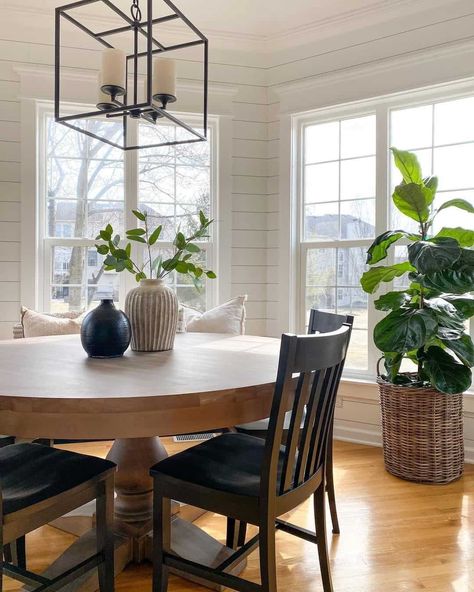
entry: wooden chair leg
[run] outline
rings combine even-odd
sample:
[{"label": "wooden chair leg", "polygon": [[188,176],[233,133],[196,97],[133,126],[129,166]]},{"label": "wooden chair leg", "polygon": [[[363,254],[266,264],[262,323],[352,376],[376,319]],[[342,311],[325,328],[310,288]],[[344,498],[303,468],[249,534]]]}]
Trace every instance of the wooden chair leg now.
[{"label": "wooden chair leg", "polygon": [[327,546],[327,540],[325,516],[325,499],[324,484],[322,484],[314,494],[313,498],[314,504],[315,524],[317,536],[317,543],[320,567],[324,592],[333,592],[332,582],[329,561]]},{"label": "wooden chair leg", "polygon": [[238,540],[237,541],[238,547],[240,547],[244,545],[246,541],[247,527],[247,523],[245,522],[239,522],[238,536]]},{"label": "wooden chair leg", "polygon": [[26,546],[25,537],[23,536],[15,541],[5,545],[3,551],[3,555],[5,562],[10,563],[26,570]]},{"label": "wooden chair leg", "polygon": [[245,522],[238,521],[232,518],[227,518],[226,546],[232,549],[237,549],[245,544],[247,525]]},{"label": "wooden chair leg", "polygon": [[113,530],[114,508],[114,479],[110,478],[99,485],[99,490],[96,502],[96,521],[97,543],[97,552],[103,553],[103,561],[99,564],[98,568],[99,588],[100,592],[114,592],[114,535]]},{"label": "wooden chair leg", "polygon": [[263,592],[277,592],[276,567],[276,560],[275,537],[276,533],[275,520],[266,520],[260,524],[259,531],[260,538],[259,541],[260,566],[262,589]]},{"label": "wooden chair leg", "polygon": [[226,546],[232,549],[237,549],[236,530],[236,523],[237,521],[233,518],[227,518],[227,523],[226,542]]},{"label": "wooden chair leg", "polygon": [[332,526],[332,532],[335,534],[340,534],[340,529],[338,519],[335,495],[333,461],[333,428],[332,425],[328,437],[328,446],[326,466],[326,490],[328,497]]},{"label": "wooden chair leg", "polygon": [[164,563],[164,553],[170,551],[171,537],[171,503],[170,499],[165,498],[160,494],[155,485],[154,491],[153,518],[153,592],[167,592],[168,584],[169,569]]}]

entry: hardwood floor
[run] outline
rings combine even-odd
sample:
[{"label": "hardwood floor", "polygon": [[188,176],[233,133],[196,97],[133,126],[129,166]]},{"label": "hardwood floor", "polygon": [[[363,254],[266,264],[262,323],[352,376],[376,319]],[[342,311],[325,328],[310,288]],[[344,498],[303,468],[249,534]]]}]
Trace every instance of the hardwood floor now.
[{"label": "hardwood floor", "polygon": [[[335,474],[341,535],[328,535],[335,592],[474,592],[474,466],[467,464],[464,478],[457,482],[446,486],[425,486],[408,483],[391,476],[384,471],[381,449],[340,442],[335,443]],[[315,546],[279,532],[277,542],[279,591],[284,592],[318,592],[322,590]],[[31,534],[27,541],[29,567],[36,571],[43,568],[73,541],[73,537],[48,526]],[[117,579],[116,592],[149,592],[151,588],[151,565],[130,566]],[[225,539],[225,523],[223,517],[206,515],[197,522],[217,538]],[[291,515],[293,522],[313,529],[313,517],[309,504],[305,504]],[[171,577],[169,592],[204,592],[205,589],[176,577]],[[110,446],[105,443],[74,445],[74,450],[104,456]],[[245,576],[258,582],[258,551],[250,556]],[[164,439],[170,453],[184,448]],[[5,590],[17,590],[18,586],[8,580]]]}]

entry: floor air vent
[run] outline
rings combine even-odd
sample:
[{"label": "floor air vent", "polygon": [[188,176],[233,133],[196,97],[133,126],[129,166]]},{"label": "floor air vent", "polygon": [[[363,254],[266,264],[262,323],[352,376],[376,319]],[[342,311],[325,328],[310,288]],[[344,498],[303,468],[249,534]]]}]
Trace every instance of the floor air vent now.
[{"label": "floor air vent", "polygon": [[212,433],[200,433],[198,434],[190,434],[174,436],[173,438],[174,442],[186,442],[205,441],[211,439],[218,434]]}]

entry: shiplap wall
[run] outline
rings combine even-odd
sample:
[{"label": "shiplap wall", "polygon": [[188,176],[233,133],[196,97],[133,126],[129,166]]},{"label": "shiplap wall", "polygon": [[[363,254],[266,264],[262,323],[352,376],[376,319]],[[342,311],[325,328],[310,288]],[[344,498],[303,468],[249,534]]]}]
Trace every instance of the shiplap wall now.
[{"label": "shiplap wall", "polygon": [[[266,332],[268,283],[267,256],[267,179],[270,167],[267,152],[268,128],[268,102],[265,70],[257,65],[250,54],[239,59],[238,52],[210,52],[210,84],[227,85],[237,90],[232,95],[232,150],[225,156],[231,163],[218,163],[221,168],[225,164],[232,174],[231,196],[225,196],[225,203],[232,203],[231,269],[226,294],[248,294],[247,313],[247,332],[261,335]],[[20,80],[18,68],[51,66],[53,62],[52,30],[53,26],[51,15],[42,17],[36,13],[25,18],[18,12],[6,10],[0,23],[0,339],[10,338],[13,324],[18,320],[21,301],[20,214],[21,187],[20,168],[21,149]],[[67,53],[68,65],[76,63],[82,71],[88,67],[88,54],[69,41]],[[186,81],[198,80],[199,63],[183,60],[179,66],[180,76]],[[33,264],[28,261],[22,264],[28,268]]]}]

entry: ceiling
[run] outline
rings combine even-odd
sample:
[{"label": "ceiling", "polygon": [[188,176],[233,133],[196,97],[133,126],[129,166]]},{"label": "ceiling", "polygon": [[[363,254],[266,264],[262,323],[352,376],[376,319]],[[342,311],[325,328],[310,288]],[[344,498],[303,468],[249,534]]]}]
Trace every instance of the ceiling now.
[{"label": "ceiling", "polygon": [[[201,29],[209,32],[264,39],[295,32],[301,28],[345,20],[404,4],[415,4],[421,0],[174,0],[176,5],[180,9]],[[25,9],[45,14],[60,5],[68,4],[68,0],[18,0],[5,3],[10,7],[20,10]],[[115,3],[128,12],[132,0],[114,0]]]},{"label": "ceiling", "polygon": [[177,5],[195,22],[202,28],[242,35],[250,35],[268,37],[281,34],[317,21],[323,21],[330,19],[365,8],[369,5],[378,5],[382,3],[378,0],[237,0],[177,0]]}]

